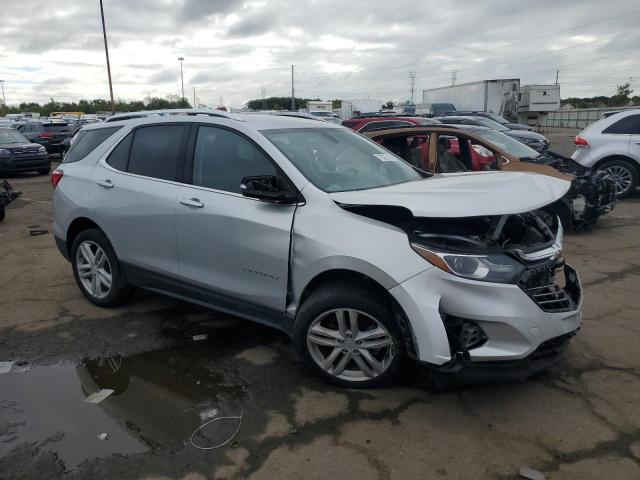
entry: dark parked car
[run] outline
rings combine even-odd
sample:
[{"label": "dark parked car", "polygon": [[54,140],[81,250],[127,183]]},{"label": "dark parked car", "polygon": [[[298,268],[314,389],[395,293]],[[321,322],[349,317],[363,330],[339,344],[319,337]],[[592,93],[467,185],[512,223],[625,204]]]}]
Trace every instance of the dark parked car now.
[{"label": "dark parked car", "polygon": [[47,153],[61,153],[63,149],[64,140],[72,135],[74,130],[73,126],[65,122],[38,121],[36,122],[28,122],[19,130],[26,138],[45,147]]},{"label": "dark parked car", "polygon": [[6,128],[0,130],[0,172],[5,173],[11,173],[35,171],[42,175],[50,173],[51,168],[51,162],[47,155],[46,149],[41,145],[32,143],[19,132],[13,129]]},{"label": "dark parked car", "polygon": [[503,133],[521,142],[540,153],[547,153],[550,143],[548,139],[542,135],[535,132],[522,130],[513,130],[497,122],[486,117],[476,116],[446,116],[437,118],[445,124],[452,124],[456,125],[460,124],[484,126]]},{"label": "dark parked car", "polygon": [[456,111],[447,114],[449,115],[458,116],[478,116],[488,118],[496,122],[501,124],[510,129],[515,130],[533,130],[530,126],[524,124],[514,123],[511,122],[500,115],[491,112],[473,111]]}]

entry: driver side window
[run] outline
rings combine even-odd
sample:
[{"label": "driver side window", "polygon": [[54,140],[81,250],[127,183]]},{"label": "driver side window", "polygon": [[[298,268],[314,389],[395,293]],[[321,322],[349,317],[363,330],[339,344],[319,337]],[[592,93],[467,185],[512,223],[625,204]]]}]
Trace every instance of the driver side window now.
[{"label": "driver side window", "polygon": [[241,194],[240,185],[243,177],[267,175],[278,176],[277,170],[269,158],[250,141],[238,134],[226,129],[215,127],[199,126],[194,152],[192,179],[192,184],[218,190]]}]

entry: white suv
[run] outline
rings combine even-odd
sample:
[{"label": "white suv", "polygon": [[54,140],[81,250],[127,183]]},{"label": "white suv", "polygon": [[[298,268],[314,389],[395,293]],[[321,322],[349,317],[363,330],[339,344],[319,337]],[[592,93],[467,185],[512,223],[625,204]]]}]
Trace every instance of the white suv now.
[{"label": "white suv", "polygon": [[328,381],[348,387],[378,385],[393,378],[406,355],[437,371],[491,374],[504,369],[521,378],[552,364],[581,324],[581,293],[578,276],[561,257],[562,230],[556,218],[544,220],[530,212],[556,201],[570,189],[567,181],[543,175],[504,171],[430,176],[366,138],[338,125],[299,118],[190,111],[182,114],[137,114],[83,127],[61,166],[52,174],[55,238],[61,253],[70,260],[78,286],[89,301],[107,308],[125,300],[130,286],[142,287],[275,327],[289,334],[309,368]]},{"label": "white suv", "polygon": [[590,125],[579,133],[575,140],[576,149],[572,156],[573,159],[584,167],[605,170],[615,182],[616,195],[620,198],[626,197],[633,193],[638,184],[640,176],[640,110],[627,110],[602,119]]}]

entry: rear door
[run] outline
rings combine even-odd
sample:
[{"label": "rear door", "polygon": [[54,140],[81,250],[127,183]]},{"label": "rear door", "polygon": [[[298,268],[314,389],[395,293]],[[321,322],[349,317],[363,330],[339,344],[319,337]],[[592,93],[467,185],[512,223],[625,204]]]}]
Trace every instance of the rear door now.
[{"label": "rear door", "polygon": [[629,152],[630,156],[640,163],[640,115],[633,115],[635,122],[632,126],[631,131],[631,136],[629,146]]},{"label": "rear door", "polygon": [[240,193],[241,178],[258,175],[274,175],[288,182],[265,152],[240,132],[222,126],[200,125],[192,138],[185,166],[185,185],[178,188],[176,224],[178,242],[179,270],[189,296],[206,304],[276,326],[281,323],[286,301],[291,229],[296,206],[270,203],[245,197]]},{"label": "rear door", "polygon": [[110,239],[128,277],[139,286],[162,290],[171,290],[170,284],[175,281],[178,274],[175,223],[175,200],[178,187],[177,176],[185,151],[189,126],[181,123],[165,123],[138,127],[128,134],[110,153],[107,158],[99,161],[93,171],[89,210],[94,214],[96,220]]}]

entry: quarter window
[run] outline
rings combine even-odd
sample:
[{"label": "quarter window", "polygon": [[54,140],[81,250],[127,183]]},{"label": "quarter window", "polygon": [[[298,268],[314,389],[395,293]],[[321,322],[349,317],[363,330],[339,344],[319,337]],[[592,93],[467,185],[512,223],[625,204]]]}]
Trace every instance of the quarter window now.
[{"label": "quarter window", "polygon": [[240,135],[222,128],[201,126],[198,131],[194,154],[192,184],[219,190],[236,193],[241,193],[240,186],[242,179],[247,176],[270,175],[277,176],[277,170],[268,157],[252,143]]},{"label": "quarter window", "polygon": [[121,127],[113,127],[109,128],[103,128],[95,130],[79,131],[78,137],[73,144],[65,158],[63,163],[70,163],[78,161],[85,157],[120,128]]},{"label": "quarter window", "polygon": [[617,121],[615,123],[604,129],[602,133],[607,134],[640,134],[640,115],[631,115]]},{"label": "quarter window", "polygon": [[110,154],[106,161],[112,167],[118,170],[122,171],[126,171],[128,162],[129,152],[132,140],[133,135],[134,134],[130,133],[122,140]]},{"label": "quarter window", "polygon": [[137,129],[134,136],[129,157],[128,172],[149,177],[168,180],[175,180],[177,167],[186,128],[182,125],[157,125]]}]

